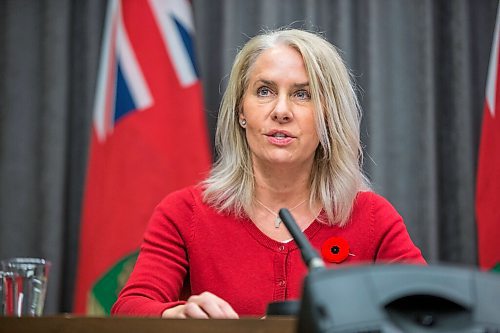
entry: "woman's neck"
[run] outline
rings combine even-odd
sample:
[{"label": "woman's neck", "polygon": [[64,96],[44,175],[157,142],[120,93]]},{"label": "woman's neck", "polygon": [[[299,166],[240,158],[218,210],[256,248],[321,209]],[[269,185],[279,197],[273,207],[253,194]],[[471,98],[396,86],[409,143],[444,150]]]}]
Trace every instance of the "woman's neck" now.
[{"label": "woman's neck", "polygon": [[310,167],[293,168],[289,167],[278,168],[269,165],[263,166],[254,165],[255,188],[254,197],[254,202],[250,211],[248,212],[251,219],[258,228],[269,237],[275,240],[280,241],[289,240],[291,236],[286,227],[278,219],[278,210],[285,207],[289,209],[301,229],[304,230],[313,222],[321,208],[321,204],[318,202],[310,204],[309,199],[311,191],[310,184]]},{"label": "woman's neck", "polygon": [[260,201],[274,208],[276,206],[292,206],[303,200],[309,199],[310,194],[310,179],[311,167],[305,167],[292,168],[288,167],[284,168],[254,165],[255,189],[255,198]]}]

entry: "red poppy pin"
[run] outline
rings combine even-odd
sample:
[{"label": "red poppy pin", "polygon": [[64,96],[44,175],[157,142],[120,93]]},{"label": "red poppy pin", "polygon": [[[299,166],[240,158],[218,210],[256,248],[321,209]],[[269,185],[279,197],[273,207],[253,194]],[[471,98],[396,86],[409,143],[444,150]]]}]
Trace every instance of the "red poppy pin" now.
[{"label": "red poppy pin", "polygon": [[329,262],[334,263],[340,263],[344,261],[348,257],[349,253],[349,244],[344,238],[340,237],[331,237],[324,242],[321,248],[321,252],[324,259]]}]

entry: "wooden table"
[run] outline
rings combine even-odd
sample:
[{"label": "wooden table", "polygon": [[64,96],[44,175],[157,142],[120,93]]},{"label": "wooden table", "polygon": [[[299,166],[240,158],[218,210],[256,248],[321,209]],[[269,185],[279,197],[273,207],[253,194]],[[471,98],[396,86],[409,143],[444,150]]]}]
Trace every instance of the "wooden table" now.
[{"label": "wooden table", "polygon": [[175,333],[179,332],[186,333],[294,333],[297,321],[293,318],[275,318],[260,319],[246,318],[235,320],[217,320],[173,319],[149,318],[115,317],[80,317],[64,316],[29,318],[0,317],[0,332],[19,333],[123,333],[131,332],[136,333],[170,332]]}]

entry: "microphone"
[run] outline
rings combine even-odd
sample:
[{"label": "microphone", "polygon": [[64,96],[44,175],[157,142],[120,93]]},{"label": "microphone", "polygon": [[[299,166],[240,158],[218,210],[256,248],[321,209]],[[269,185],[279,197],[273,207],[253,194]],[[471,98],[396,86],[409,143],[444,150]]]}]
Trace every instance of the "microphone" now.
[{"label": "microphone", "polygon": [[310,243],[300,229],[288,209],[283,208],[279,210],[279,216],[284,223],[286,227],[298,245],[301,251],[302,257],[307,266],[309,271],[318,270],[325,270],[325,265],[323,261],[315,249],[313,249]]},{"label": "microphone", "polygon": [[[325,270],[325,264],[318,254],[313,248],[298,226],[288,209],[283,208],[279,210],[279,216],[297,244],[301,252],[302,257],[309,271],[309,272]],[[283,301],[272,302],[268,304],[266,311],[266,316],[295,316],[299,313],[300,307],[300,302],[295,300]]]}]

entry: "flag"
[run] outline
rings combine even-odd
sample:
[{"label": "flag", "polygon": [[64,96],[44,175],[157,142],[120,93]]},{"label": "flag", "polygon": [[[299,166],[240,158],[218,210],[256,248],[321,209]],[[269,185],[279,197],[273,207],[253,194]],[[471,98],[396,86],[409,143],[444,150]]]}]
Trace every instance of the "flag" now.
[{"label": "flag", "polygon": [[202,180],[210,169],[211,159],[198,70],[195,63],[193,35],[193,20],[190,2],[186,0],[110,0],[107,8],[98,76],[86,184],[83,204],[74,312],[78,313],[107,314],[133,266],[147,222],[154,208],[167,193]]},{"label": "flag", "polygon": [[478,238],[479,266],[485,269],[489,269],[500,266],[500,92],[498,82],[499,72],[499,42],[500,6],[497,11],[497,17],[493,41],[488,72],[486,92],[486,98],[484,110],[479,153],[476,196],[476,207]]}]

